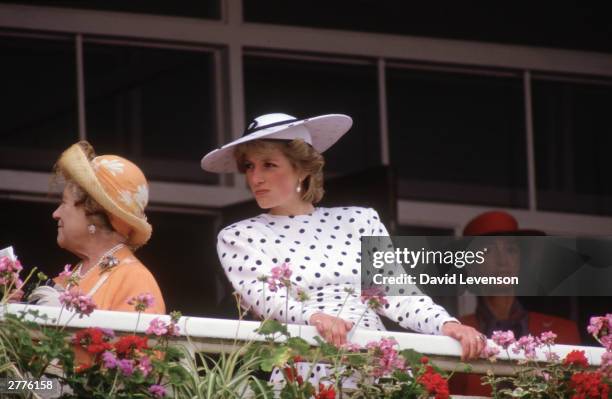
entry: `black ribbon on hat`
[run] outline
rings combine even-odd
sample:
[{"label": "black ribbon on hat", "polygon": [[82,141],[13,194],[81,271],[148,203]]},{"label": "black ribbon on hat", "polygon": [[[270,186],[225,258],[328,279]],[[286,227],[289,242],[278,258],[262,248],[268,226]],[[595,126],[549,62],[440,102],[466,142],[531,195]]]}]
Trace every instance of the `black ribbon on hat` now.
[{"label": "black ribbon on hat", "polygon": [[254,133],[260,130],[282,125],[287,124],[293,122],[299,121],[299,119],[295,118],[292,119],[286,120],[259,126],[257,120],[252,120],[254,121],[250,123],[247,128],[244,132],[242,136],[243,137]]}]

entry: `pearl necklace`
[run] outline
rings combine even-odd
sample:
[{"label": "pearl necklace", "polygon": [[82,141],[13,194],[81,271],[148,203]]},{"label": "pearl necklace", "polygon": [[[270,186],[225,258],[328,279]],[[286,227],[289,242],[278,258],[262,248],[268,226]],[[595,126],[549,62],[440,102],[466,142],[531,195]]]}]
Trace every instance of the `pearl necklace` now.
[{"label": "pearl necklace", "polygon": [[81,274],[81,271],[83,264],[82,262],[79,263],[77,272],[79,279],[83,279],[98,265],[102,266],[103,262],[109,268],[118,265],[118,260],[112,256],[115,252],[124,247],[124,243],[120,243],[111,248],[102,255],[98,260],[85,274]]}]

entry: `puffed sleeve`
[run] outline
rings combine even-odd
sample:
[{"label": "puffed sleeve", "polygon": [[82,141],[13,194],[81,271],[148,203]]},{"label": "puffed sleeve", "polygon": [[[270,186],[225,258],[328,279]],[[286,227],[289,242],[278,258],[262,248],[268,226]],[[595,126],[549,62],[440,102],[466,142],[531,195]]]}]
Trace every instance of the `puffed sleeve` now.
[{"label": "puffed sleeve", "polygon": [[[400,324],[402,327],[423,333],[432,334],[441,334],[441,329],[443,324],[450,321],[458,322],[458,320],[450,316],[444,308],[434,303],[430,297],[422,293],[417,286],[413,286],[410,293],[404,296],[386,296],[388,304],[378,310],[378,313]],[[390,236],[376,211],[372,209],[368,209],[369,213],[367,220],[366,235],[379,236]]]},{"label": "puffed sleeve", "polygon": [[239,293],[241,297],[242,305],[254,311],[260,316],[270,317],[282,322],[286,321],[297,324],[306,324],[313,311],[304,311],[302,304],[292,295],[296,295],[296,287],[293,285],[287,302],[287,288],[279,287],[277,292],[271,292],[267,283],[261,281],[262,276],[269,277],[273,267],[281,265],[284,260],[277,257],[273,250],[274,238],[269,238],[255,228],[238,224],[224,229],[218,234],[217,251],[223,268],[235,291]]}]

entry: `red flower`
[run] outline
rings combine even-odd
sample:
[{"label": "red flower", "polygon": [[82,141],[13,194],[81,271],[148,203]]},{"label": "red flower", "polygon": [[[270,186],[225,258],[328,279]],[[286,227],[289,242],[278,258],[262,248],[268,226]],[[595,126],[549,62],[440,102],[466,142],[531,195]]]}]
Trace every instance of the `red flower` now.
[{"label": "red flower", "polygon": [[428,365],[426,369],[425,373],[418,378],[418,382],[423,385],[429,394],[435,395],[435,399],[448,399],[450,395],[449,393],[448,382],[430,366]]},{"label": "red flower", "polygon": [[336,395],[333,385],[326,387],[323,384],[319,383],[319,391],[320,392],[315,395],[315,399],[335,399]]},{"label": "red flower", "polygon": [[85,347],[89,346],[91,344],[101,344],[105,342],[104,338],[106,338],[104,334],[100,329],[96,328],[89,328],[78,331],[73,338],[73,344],[78,345]]},{"label": "red flower", "polygon": [[294,367],[285,367],[284,370],[286,378],[286,380],[290,383],[294,383],[292,382],[297,381],[298,385],[302,385],[303,383],[303,377],[299,375]]},{"label": "red flower", "polygon": [[424,364],[428,364],[429,360],[428,357],[424,356],[422,356],[420,360],[421,363]]},{"label": "red flower", "polygon": [[602,376],[600,372],[583,372],[572,375],[570,382],[570,386],[575,392],[571,399],[585,399],[589,398],[593,399],[598,398],[607,399],[609,394],[609,387],[606,383],[602,382]]},{"label": "red flower", "polygon": [[567,366],[576,366],[584,368],[588,368],[588,361],[585,355],[585,351],[574,350],[567,354],[567,355],[563,361],[563,364]]},{"label": "red flower", "polygon": [[128,335],[123,337],[118,341],[114,344],[117,354],[127,356],[131,354],[137,350],[147,349],[147,337],[140,337],[132,335]]},{"label": "red flower", "polygon": [[91,354],[96,355],[108,350],[112,349],[112,345],[108,343],[104,342],[102,343],[93,343],[87,346],[87,351]]}]

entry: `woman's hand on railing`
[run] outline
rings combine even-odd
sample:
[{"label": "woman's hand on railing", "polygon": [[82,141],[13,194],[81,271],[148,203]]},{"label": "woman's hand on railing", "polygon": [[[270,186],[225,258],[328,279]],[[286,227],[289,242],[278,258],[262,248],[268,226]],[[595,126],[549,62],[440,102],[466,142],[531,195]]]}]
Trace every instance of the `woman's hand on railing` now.
[{"label": "woman's hand on railing", "polygon": [[442,327],[442,334],[453,338],[459,341],[462,347],[462,355],[461,359],[464,360],[476,359],[480,357],[480,355],[486,346],[487,341],[487,337],[472,327],[464,325],[454,321],[446,322]]},{"label": "woman's hand on railing", "polygon": [[346,343],[346,338],[348,333],[352,328],[354,324],[353,322],[349,321],[322,313],[314,313],[309,320],[309,324],[315,326],[319,334],[328,342],[336,346],[340,346]]}]

